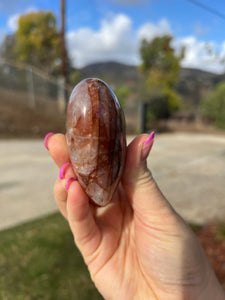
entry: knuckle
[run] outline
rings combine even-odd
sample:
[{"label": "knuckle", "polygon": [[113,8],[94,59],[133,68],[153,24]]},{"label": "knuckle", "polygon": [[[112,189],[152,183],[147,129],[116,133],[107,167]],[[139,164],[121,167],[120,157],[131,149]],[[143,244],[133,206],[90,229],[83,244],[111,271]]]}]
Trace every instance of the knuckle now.
[{"label": "knuckle", "polygon": [[54,195],[56,202],[57,200],[66,201],[67,195],[66,190],[65,183],[64,181],[66,180],[60,181],[62,180],[57,179],[54,185],[53,190]]},{"label": "knuckle", "polygon": [[147,187],[148,189],[151,185],[152,188],[155,184],[155,182],[152,175],[151,171],[148,169],[143,169],[145,170],[141,170],[138,177],[138,185],[143,188]]}]

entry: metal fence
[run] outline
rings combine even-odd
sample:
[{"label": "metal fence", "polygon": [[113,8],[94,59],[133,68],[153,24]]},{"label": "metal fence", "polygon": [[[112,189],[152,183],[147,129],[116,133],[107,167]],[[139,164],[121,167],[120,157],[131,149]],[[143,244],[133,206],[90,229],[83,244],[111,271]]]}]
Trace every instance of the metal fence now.
[{"label": "metal fence", "polygon": [[35,109],[40,108],[44,109],[45,107],[54,106],[60,111],[64,111],[66,104],[66,99],[65,95],[70,94],[73,88],[64,84],[64,80],[61,78],[56,79],[50,76],[36,68],[28,65],[17,63],[1,58],[0,59],[0,98],[8,98],[7,101],[19,101],[23,104]]},{"label": "metal fence", "polygon": [[[61,117],[65,112],[66,106],[68,98],[72,91],[73,87],[64,84],[64,81],[60,78],[56,79],[41,71],[35,67],[10,61],[2,58],[0,58],[0,105],[4,103],[10,104],[10,107],[15,109],[19,106],[25,106],[38,111],[46,112],[51,114],[56,112],[61,114]],[[126,101],[124,109],[127,127],[127,132],[130,133],[142,131],[139,107],[141,109],[141,102],[133,99],[132,101]]]}]

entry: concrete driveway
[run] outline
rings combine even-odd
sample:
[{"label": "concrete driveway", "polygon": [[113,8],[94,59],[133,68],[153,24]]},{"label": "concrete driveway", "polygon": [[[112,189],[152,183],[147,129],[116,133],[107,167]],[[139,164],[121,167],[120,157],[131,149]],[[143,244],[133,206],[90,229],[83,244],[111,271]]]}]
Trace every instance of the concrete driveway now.
[{"label": "concrete driveway", "polygon": [[[213,220],[221,220],[225,221],[225,136],[217,136],[198,134],[182,134],[164,134],[156,136],[155,143],[148,161],[148,164],[152,172],[163,192],[178,212],[188,221],[194,222],[199,224]],[[52,191],[55,179],[58,175],[58,169],[51,160],[47,151],[43,146],[43,140],[0,140],[0,230],[49,214],[57,210],[54,200]],[[132,137],[128,137],[129,142]]]}]

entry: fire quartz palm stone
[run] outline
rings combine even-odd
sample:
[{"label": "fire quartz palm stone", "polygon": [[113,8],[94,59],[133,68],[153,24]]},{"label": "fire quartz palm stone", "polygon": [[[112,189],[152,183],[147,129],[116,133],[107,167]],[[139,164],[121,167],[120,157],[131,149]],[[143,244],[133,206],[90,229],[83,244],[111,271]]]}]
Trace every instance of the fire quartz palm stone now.
[{"label": "fire quartz palm stone", "polygon": [[67,130],[67,141],[70,153],[70,157],[74,171],[82,187],[93,202],[99,206],[103,206],[110,202],[122,175],[125,160],[126,146],[125,124],[123,111],[115,95],[109,86],[101,80],[89,78],[82,81],[75,87],[70,97],[67,109],[67,120],[66,124]]}]

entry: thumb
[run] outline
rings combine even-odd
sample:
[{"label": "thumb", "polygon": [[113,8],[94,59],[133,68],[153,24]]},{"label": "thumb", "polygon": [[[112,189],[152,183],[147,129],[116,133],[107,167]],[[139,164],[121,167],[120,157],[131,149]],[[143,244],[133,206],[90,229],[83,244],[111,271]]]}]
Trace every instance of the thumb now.
[{"label": "thumb", "polygon": [[124,172],[122,178],[122,183],[125,191],[135,212],[140,213],[142,216],[146,214],[148,217],[153,216],[162,216],[165,212],[170,214],[173,210],[170,204],[165,198],[159,188],[152,176],[151,171],[147,168],[147,164],[146,160],[150,152],[153,145],[154,139],[154,131],[150,135],[144,134],[137,137],[131,142],[127,149],[127,154]]}]

